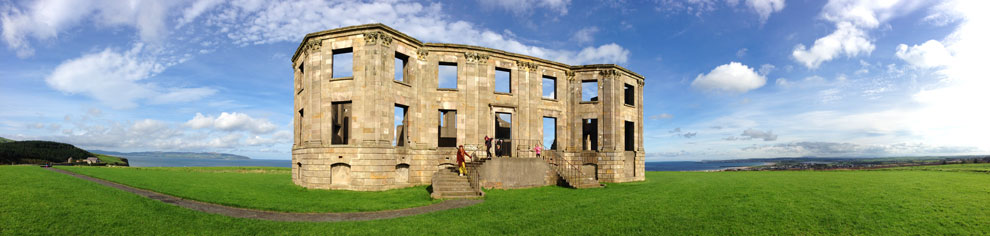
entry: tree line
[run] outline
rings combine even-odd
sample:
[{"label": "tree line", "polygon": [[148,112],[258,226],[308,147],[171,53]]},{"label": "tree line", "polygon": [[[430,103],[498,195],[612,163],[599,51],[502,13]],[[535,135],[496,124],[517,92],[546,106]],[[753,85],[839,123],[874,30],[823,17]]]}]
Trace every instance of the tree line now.
[{"label": "tree line", "polygon": [[68,158],[72,158],[75,160],[84,159],[88,157],[94,157],[95,155],[87,151],[78,148],[70,144],[46,141],[16,141],[14,142],[0,143],[0,164],[40,164],[52,162],[57,163],[67,162]]}]

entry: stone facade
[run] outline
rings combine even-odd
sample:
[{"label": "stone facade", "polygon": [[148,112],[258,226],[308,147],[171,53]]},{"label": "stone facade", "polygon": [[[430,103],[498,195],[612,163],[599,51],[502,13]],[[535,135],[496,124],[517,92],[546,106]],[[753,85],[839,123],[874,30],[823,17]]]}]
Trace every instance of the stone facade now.
[{"label": "stone facade", "polygon": [[[294,108],[293,180],[295,184],[309,188],[375,191],[429,184],[434,173],[455,163],[455,148],[449,145],[464,145],[474,156],[484,156],[484,136],[496,137],[496,113],[506,113],[511,121],[508,133],[499,133],[511,141],[506,153],[514,158],[536,158],[533,147],[542,143],[544,117],[554,118],[556,130],[555,152],[576,163],[581,163],[602,182],[644,181],[643,117],[642,96],[644,77],[617,65],[589,65],[573,66],[533,57],[486,48],[467,45],[424,43],[381,24],[371,24],[334,29],[306,35],[292,58],[295,85]],[[456,88],[438,88],[440,65],[456,65]],[[352,63],[349,69],[338,64],[339,75],[350,69],[350,76],[334,76],[334,54],[350,55]],[[509,93],[496,92],[495,72],[509,72]],[[543,80],[553,80],[553,97],[544,97]],[[587,92],[597,88],[597,98],[582,100],[582,93]],[[395,125],[396,116],[405,117],[402,125]],[[396,114],[397,107],[404,108],[405,114]],[[402,73],[401,81],[395,79],[396,73]]]}]

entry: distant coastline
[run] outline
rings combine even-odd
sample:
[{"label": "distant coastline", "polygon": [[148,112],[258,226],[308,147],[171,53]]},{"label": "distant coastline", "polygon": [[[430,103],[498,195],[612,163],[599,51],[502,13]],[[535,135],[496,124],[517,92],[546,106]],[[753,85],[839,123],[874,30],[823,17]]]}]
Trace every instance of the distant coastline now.
[{"label": "distant coastline", "polygon": [[746,168],[757,166],[765,165],[769,162],[753,161],[755,162],[724,162],[702,161],[666,161],[662,162],[646,162],[645,167],[646,171],[720,171],[729,169]]},{"label": "distant coastline", "polygon": [[204,152],[119,152],[99,150],[90,150],[90,152],[95,153],[130,158],[163,158],[200,159],[229,160],[251,160],[251,158],[244,156],[224,153]]}]

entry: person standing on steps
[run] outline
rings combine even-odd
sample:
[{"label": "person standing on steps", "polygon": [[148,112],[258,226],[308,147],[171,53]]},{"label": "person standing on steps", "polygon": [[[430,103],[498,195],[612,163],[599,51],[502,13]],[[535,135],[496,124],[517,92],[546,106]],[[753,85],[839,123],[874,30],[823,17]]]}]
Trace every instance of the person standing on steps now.
[{"label": "person standing on steps", "polygon": [[466,172],[465,156],[466,156],[471,159],[471,157],[464,149],[463,145],[459,145],[459,146],[457,151],[456,160],[458,164],[459,176],[464,176]]},{"label": "person standing on steps", "polygon": [[484,139],[486,148],[487,158],[491,159],[492,157],[491,146],[492,148],[492,138],[491,138],[486,135]]},{"label": "person standing on steps", "polygon": [[495,156],[497,157],[501,157],[502,153],[501,146],[502,142],[501,139],[496,139],[495,142]]},{"label": "person standing on steps", "polygon": [[542,148],[540,144],[537,144],[534,148],[535,153],[537,158],[540,158],[541,156],[541,154]]}]

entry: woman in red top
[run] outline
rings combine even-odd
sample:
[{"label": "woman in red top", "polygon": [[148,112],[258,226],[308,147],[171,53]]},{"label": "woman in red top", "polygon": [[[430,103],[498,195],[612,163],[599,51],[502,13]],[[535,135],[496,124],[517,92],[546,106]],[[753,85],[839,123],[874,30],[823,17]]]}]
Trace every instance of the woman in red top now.
[{"label": "woman in red top", "polygon": [[459,169],[459,176],[464,176],[464,175],[466,171],[465,159],[464,157],[466,156],[471,159],[471,156],[465,152],[463,145],[459,145],[459,147],[457,153],[456,160],[458,164]]}]

